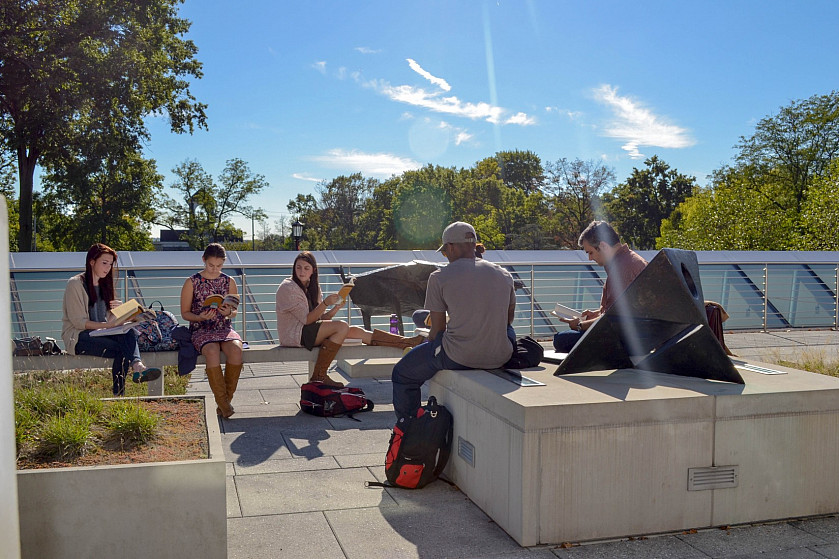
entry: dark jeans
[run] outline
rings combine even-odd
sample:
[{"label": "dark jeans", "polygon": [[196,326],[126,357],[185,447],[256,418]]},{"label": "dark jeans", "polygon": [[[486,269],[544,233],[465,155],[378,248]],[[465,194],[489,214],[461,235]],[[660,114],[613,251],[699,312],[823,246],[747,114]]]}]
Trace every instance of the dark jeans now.
[{"label": "dark jeans", "polygon": [[124,334],[111,336],[91,337],[89,329],[81,332],[75,347],[75,353],[81,355],[93,355],[114,358],[112,369],[113,387],[113,396],[124,396],[125,380],[133,362],[141,359],[135,331],[132,329]]},{"label": "dark jeans", "polygon": [[472,368],[460,364],[454,361],[447,356],[442,346],[442,335],[438,335],[434,340],[418,345],[400,359],[393,369],[392,375],[394,411],[398,419],[404,417],[414,417],[421,404],[421,386],[435,375],[437,371],[446,369],[453,370],[463,370]]},{"label": "dark jeans", "polygon": [[555,333],[553,341],[553,345],[556,352],[563,353],[569,353],[582,336],[584,333],[573,330],[568,330]]}]

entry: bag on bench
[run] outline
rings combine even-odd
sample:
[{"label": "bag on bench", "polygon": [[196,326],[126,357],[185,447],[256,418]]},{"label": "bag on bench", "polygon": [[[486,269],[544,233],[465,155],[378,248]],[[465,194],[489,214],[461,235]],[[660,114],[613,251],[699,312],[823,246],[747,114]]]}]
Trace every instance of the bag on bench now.
[{"label": "bag on bench", "polygon": [[316,416],[329,417],[344,415],[357,421],[352,415],[357,412],[370,411],[374,408],[374,403],[367,399],[363,391],[356,387],[348,387],[338,388],[327,385],[319,381],[310,381],[301,386],[301,397],[300,404],[302,411]]},{"label": "bag on bench", "polygon": [[54,338],[46,337],[42,341],[40,336],[29,336],[31,337],[17,338],[13,338],[13,356],[59,355],[63,353]]},{"label": "bag on bench", "polygon": [[518,369],[522,369],[539,366],[544,354],[544,348],[535,340],[529,336],[525,336],[517,339],[512,356],[503,366],[503,368]]},{"label": "bag on bench", "polygon": [[453,416],[444,406],[438,404],[435,397],[431,395],[426,406],[420,407],[415,418],[401,418],[394,427],[386,456],[385,468],[387,483],[368,482],[366,486],[398,487],[412,489],[419,489],[437,479],[445,468],[450,455],[453,436]]},{"label": "bag on bench", "polygon": [[[156,301],[150,305],[149,309],[155,313],[155,319],[140,323],[134,328],[138,333],[138,346],[141,351],[174,351],[179,349],[179,343],[173,339],[172,332],[178,326],[178,322],[174,314],[165,310],[160,302]],[[153,307],[155,303],[160,304],[160,310],[155,310]]]}]

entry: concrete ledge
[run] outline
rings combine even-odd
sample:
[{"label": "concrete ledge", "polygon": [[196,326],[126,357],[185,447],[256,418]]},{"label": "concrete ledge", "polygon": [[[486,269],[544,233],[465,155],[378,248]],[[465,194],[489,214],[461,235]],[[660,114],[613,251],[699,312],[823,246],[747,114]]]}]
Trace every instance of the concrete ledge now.
[{"label": "concrete ledge", "polygon": [[398,362],[400,358],[369,358],[359,359],[343,358],[338,361],[337,367],[350,378],[391,378],[393,368]]},{"label": "concrete ledge", "polygon": [[[192,557],[227,558],[226,467],[214,405],[205,403],[205,414],[210,450],[209,458],[186,461],[17,471],[22,558],[105,557],[140,558],[151,557]],[[187,399],[204,399],[188,395]]]},{"label": "concrete ledge", "polygon": [[[63,355],[29,356],[13,356],[13,372],[49,370],[50,371],[79,369],[102,368],[110,369],[113,359],[95,356],[62,354]],[[244,350],[244,363],[259,363],[301,361],[308,361],[310,370],[318,357],[319,347],[310,351],[304,348],[278,346],[258,345]],[[399,358],[403,354],[401,349],[382,346],[353,345],[341,347],[336,359],[358,359]],[[142,352],[143,362],[150,367],[176,366],[178,362],[178,351],[167,351],[165,352]],[[163,396],[163,375],[158,380],[148,383],[148,395],[153,396]],[[204,364],[204,356],[198,356],[198,364]]]},{"label": "concrete ledge", "polygon": [[[454,449],[446,474],[480,507],[522,546],[613,538],[733,524],[835,513],[839,510],[839,483],[833,467],[839,459],[839,379],[765,364],[787,374],[767,375],[741,370],[746,386],[628,369],[553,377],[554,365],[528,370],[528,376],[546,384],[538,387],[521,387],[483,371],[441,371],[431,380],[429,392],[454,413]],[[735,486],[701,490],[688,490],[688,469],[736,466]]]}]

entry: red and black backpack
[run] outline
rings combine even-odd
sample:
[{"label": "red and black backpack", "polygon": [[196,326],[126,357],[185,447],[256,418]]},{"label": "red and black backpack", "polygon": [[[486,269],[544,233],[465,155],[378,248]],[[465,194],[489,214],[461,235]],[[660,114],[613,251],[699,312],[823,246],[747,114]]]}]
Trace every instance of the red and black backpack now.
[{"label": "red and black backpack", "polygon": [[453,434],[453,416],[444,406],[438,404],[435,397],[431,396],[425,406],[419,408],[416,417],[401,418],[394,427],[385,461],[385,471],[387,479],[386,483],[368,482],[368,486],[398,487],[413,489],[421,488],[437,479],[444,469],[450,456]]},{"label": "red and black backpack", "polygon": [[361,388],[351,387],[336,388],[325,384],[319,381],[311,381],[301,385],[301,397],[300,404],[302,411],[316,416],[329,417],[345,415],[351,418],[355,412],[370,411],[374,408],[373,402],[368,400]]}]

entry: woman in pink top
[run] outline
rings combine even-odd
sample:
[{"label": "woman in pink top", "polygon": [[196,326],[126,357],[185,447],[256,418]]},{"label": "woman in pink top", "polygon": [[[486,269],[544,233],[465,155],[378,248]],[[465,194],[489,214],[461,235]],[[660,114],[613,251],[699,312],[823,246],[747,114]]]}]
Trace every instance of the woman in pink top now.
[{"label": "woman in pink top", "polygon": [[342,387],[342,383],[330,379],[327,374],[328,368],[344,341],[348,337],[362,340],[363,344],[407,348],[412,348],[424,341],[424,337],[407,338],[379,330],[368,331],[358,327],[350,327],[346,322],[332,319],[339,310],[342,299],[338,294],[330,294],[324,298],[318,283],[318,269],[314,254],[304,250],[295,258],[292,277],[284,280],[277,289],[276,298],[277,327],[280,344],[284,346],[313,348],[319,346],[319,354],[310,380],[319,381],[331,386]]}]

